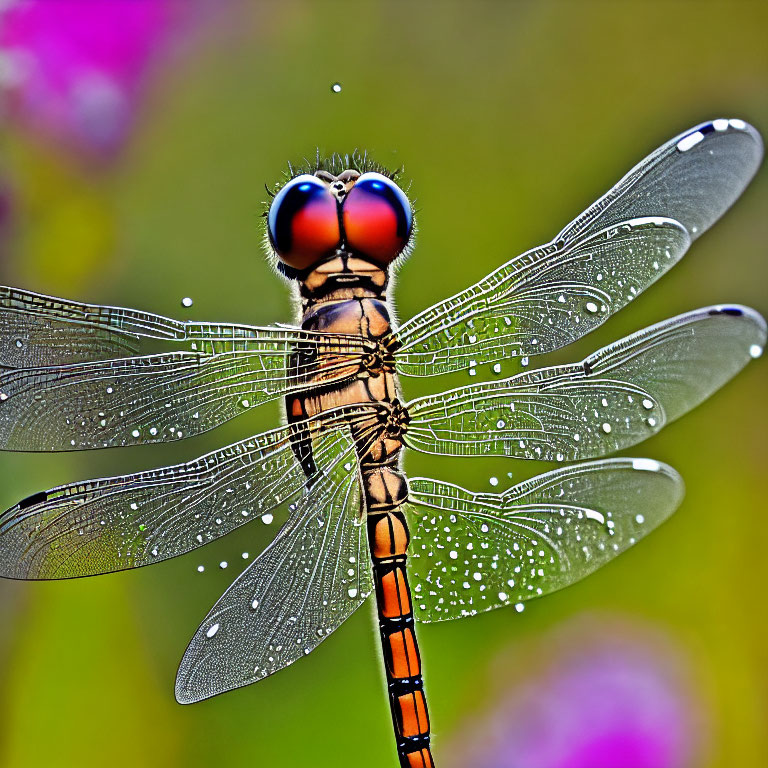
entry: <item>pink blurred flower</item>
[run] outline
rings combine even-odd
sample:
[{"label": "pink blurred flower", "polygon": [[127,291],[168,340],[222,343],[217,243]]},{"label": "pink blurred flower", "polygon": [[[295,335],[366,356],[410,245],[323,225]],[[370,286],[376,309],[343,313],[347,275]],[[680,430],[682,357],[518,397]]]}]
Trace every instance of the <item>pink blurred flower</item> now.
[{"label": "pink blurred flower", "polygon": [[[656,637],[643,630],[601,626],[571,627],[553,640],[546,641],[527,655],[546,660],[535,675],[527,672],[523,680],[501,696],[481,721],[465,729],[457,765],[471,765],[475,768],[685,768],[700,754],[700,710],[681,673],[678,655]],[[517,651],[520,670],[530,666],[531,658],[524,660]]]},{"label": "pink blurred flower", "polygon": [[138,101],[150,68],[170,46],[200,8],[200,3],[192,0],[71,0],[5,0],[0,11],[0,83],[12,114],[17,115],[32,129],[96,152],[112,151],[122,143],[134,120]]}]

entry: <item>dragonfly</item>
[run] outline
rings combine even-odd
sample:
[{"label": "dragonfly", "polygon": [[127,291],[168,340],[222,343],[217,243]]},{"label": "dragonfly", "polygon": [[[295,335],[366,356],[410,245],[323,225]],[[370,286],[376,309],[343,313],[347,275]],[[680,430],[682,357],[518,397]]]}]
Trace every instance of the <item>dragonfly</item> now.
[{"label": "dragonfly", "polygon": [[[717,119],[690,129],[654,151],[548,243],[511,259],[478,282],[396,327],[387,290],[393,270],[413,248],[413,206],[393,175],[364,155],[334,156],[292,170],[273,190],[264,224],[268,253],[299,299],[297,325],[258,326],[181,321],[137,310],[75,302],[8,287],[0,289],[0,448],[11,451],[70,451],[177,441],[205,432],[268,401],[283,399],[286,413],[282,426],[176,465],[69,484],[33,494],[0,515],[0,576],[16,579],[65,579],[142,567],[190,552],[287,504],[287,519],[271,543],[244,569],[204,618],[181,659],[174,692],[179,703],[191,703],[261,680],[309,654],[374,593],[398,762],[408,768],[434,768],[416,623],[460,619],[551,593],[588,575],[640,540],[672,514],[683,497],[683,480],[673,468],[649,458],[604,458],[647,439],[720,388],[764,349],[767,324],[755,310],[733,304],[696,309],[639,331],[573,363],[528,369],[524,359],[563,348],[601,325],[669,270],[742,193],[760,165],[763,144],[755,128],[738,119]],[[435,478],[405,478],[402,449],[459,457],[505,457],[556,462],[557,468],[498,492],[475,492]],[[406,401],[399,379],[494,369],[516,357],[519,372]]]}]

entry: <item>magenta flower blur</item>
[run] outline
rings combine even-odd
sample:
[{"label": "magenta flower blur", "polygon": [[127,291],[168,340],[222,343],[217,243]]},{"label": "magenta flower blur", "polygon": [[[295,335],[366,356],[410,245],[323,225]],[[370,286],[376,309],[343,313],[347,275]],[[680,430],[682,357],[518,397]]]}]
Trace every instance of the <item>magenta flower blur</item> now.
[{"label": "magenta flower blur", "polygon": [[[701,753],[696,724],[700,718],[695,700],[679,673],[678,662],[663,644],[647,642],[646,632],[605,632],[605,626],[586,633],[582,627],[536,648],[536,655],[545,661],[536,674],[527,675],[491,706],[486,715],[464,731],[459,757],[451,765],[471,765],[475,768],[686,768]],[[530,659],[518,668],[529,666]]]},{"label": "magenta flower blur", "polygon": [[137,103],[149,69],[168,46],[199,3],[158,0],[20,0],[6,1],[0,14],[0,81],[9,111],[24,120],[26,126],[47,135],[97,152],[112,151],[120,145],[134,121]]}]

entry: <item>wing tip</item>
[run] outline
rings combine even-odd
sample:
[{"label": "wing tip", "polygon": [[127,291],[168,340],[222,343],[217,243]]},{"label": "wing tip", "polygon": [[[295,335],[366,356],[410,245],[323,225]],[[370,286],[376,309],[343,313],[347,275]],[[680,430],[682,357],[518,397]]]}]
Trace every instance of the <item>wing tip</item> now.
[{"label": "wing tip", "polygon": [[706,121],[686,131],[675,140],[679,151],[687,151],[711,135],[741,134],[750,138],[758,151],[758,156],[762,158],[763,150],[763,142],[761,134],[752,124],[740,118],[726,118],[722,117]]},{"label": "wing tip", "polygon": [[750,345],[749,354],[754,359],[760,357],[765,346],[768,329],[765,318],[758,312],[752,308],[744,305],[734,304],[724,304],[710,306],[705,310],[708,315],[713,317],[724,316],[737,318],[752,325],[755,331],[755,338],[749,339]]}]

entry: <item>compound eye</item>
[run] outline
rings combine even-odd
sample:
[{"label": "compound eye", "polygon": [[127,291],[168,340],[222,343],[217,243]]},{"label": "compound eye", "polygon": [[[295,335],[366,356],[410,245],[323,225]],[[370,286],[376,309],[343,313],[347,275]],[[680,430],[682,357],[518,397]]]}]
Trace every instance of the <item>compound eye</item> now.
[{"label": "compound eye", "polygon": [[408,243],[412,229],[412,215],[410,203],[401,189],[390,179],[379,173],[369,172],[361,175],[349,192],[343,204],[342,213],[346,246],[353,252],[369,258],[381,264],[387,264],[394,260]]},{"label": "compound eye", "polygon": [[268,216],[268,232],[271,243],[281,261],[298,270],[306,269],[338,248],[341,240],[337,203],[325,182],[310,174],[303,174],[291,180],[281,189],[272,202]]}]

